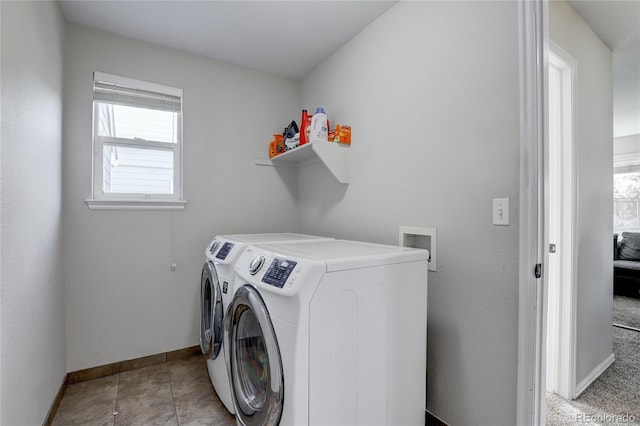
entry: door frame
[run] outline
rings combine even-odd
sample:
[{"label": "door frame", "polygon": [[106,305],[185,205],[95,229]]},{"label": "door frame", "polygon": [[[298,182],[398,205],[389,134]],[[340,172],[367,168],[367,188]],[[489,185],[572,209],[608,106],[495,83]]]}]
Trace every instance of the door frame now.
[{"label": "door frame", "polygon": [[547,83],[548,4],[545,0],[518,1],[519,38],[520,104],[520,132],[519,269],[517,395],[516,425],[538,425],[544,421],[543,405],[545,394],[544,362],[546,350],[541,331],[544,318],[542,272],[544,237],[544,142],[546,138],[546,125],[545,106]]},{"label": "door frame", "polygon": [[[548,297],[543,298],[544,312],[548,312],[549,298],[554,292],[558,302],[558,317],[559,327],[555,330],[548,330],[546,321],[550,314],[544,315],[545,322],[542,327],[543,341],[548,342],[547,336],[556,340],[557,366],[553,375],[553,391],[565,399],[573,400],[576,396],[576,346],[577,266],[577,208],[576,115],[576,105],[577,61],[561,47],[549,40],[548,58],[549,66],[557,69],[561,77],[561,97],[562,133],[559,151],[553,151],[550,145],[551,137],[545,138],[545,168],[546,172],[545,197],[546,206],[550,206],[550,198],[554,191],[559,191],[559,208],[560,234],[557,241],[551,241],[549,232],[545,232],[545,248],[551,243],[557,243],[559,249],[557,254],[560,271],[560,281],[557,288],[551,288],[549,273],[543,276],[545,293]],[[557,155],[559,188],[552,190],[549,184],[549,169],[552,163],[549,156]],[[549,251],[545,250],[545,264],[549,264]],[[549,117],[550,109],[547,102],[545,106],[546,113],[545,117]],[[551,219],[548,207],[545,214],[548,224]]]}]

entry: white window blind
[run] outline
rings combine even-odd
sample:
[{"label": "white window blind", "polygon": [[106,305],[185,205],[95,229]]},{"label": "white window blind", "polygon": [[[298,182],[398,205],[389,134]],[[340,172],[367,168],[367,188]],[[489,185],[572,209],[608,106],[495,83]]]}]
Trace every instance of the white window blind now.
[{"label": "white window blind", "polygon": [[135,107],[149,109],[174,112],[181,112],[182,108],[181,103],[181,97],[168,94],[154,92],[146,90],[132,88],[119,85],[112,83],[100,81],[94,81],[94,100],[111,104]]},{"label": "white window blind", "polygon": [[86,202],[92,208],[184,208],[181,183],[182,165],[182,89],[96,72],[94,76],[93,94],[94,116],[93,159],[93,187],[92,198]]}]

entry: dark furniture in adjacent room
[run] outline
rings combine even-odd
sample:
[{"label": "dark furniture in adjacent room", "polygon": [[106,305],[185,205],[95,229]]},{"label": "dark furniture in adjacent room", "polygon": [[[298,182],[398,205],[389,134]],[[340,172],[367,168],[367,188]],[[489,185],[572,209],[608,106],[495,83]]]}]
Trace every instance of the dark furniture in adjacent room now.
[{"label": "dark furniture in adjacent room", "polygon": [[614,294],[629,297],[640,298],[640,233],[628,232],[623,232],[621,236],[614,234],[613,244],[614,252]]}]

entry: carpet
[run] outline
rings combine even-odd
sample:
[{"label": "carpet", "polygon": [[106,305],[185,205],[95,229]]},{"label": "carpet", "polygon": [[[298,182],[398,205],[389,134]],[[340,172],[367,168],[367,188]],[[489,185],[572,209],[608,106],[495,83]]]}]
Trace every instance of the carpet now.
[{"label": "carpet", "polygon": [[613,346],[615,358],[615,362],[582,393],[576,400],[567,401],[555,394],[547,393],[546,397],[547,415],[547,426],[562,426],[588,424],[597,425],[640,425],[640,333],[622,328],[613,327]]},{"label": "carpet", "polygon": [[626,297],[615,295],[613,297],[613,323],[635,328],[640,330],[640,299]]}]

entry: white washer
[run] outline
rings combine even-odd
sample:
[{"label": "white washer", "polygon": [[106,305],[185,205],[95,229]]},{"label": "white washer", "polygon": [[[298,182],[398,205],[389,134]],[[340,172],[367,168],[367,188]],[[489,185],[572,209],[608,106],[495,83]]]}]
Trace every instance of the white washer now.
[{"label": "white washer", "polygon": [[234,265],[236,273],[235,294],[225,317],[225,351],[237,421],[240,425],[327,425],[331,424],[358,425],[424,425],[426,404],[426,341],[428,252],[424,250],[340,240],[316,242],[312,244],[283,243],[248,246]]},{"label": "white washer", "polygon": [[233,283],[235,276],[233,268],[235,262],[249,243],[262,243],[282,241],[308,241],[325,240],[329,238],[292,233],[272,233],[268,234],[243,234],[223,235],[215,237],[205,250],[207,260],[203,266],[201,278],[200,341],[201,352],[207,356],[207,363],[210,379],[219,397],[229,412],[234,413],[234,408],[231,399],[229,379],[222,349],[223,345],[223,322],[224,314],[233,296]]}]

